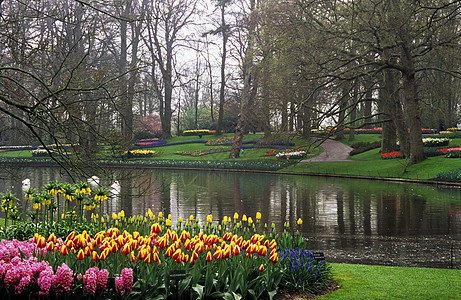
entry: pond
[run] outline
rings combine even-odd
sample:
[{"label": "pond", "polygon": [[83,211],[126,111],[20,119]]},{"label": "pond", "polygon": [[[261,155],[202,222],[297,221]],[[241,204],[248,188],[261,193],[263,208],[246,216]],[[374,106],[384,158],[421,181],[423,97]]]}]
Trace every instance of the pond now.
[{"label": "pond", "polygon": [[[302,218],[301,232],[308,240],[308,249],[314,251],[324,251],[327,261],[354,263],[408,266],[452,268],[461,269],[461,190],[457,188],[363,180],[289,175],[280,175],[228,172],[114,168],[106,171],[104,175],[100,174],[102,186],[110,186],[116,179],[120,184],[118,196],[104,203],[103,212],[110,215],[123,209],[127,216],[143,214],[150,208],[155,213],[171,214],[173,219],[193,215],[204,221],[209,213],[213,215],[213,220],[220,220],[225,216],[232,217],[236,212],[254,217],[257,211],[262,213],[262,224],[275,224],[277,229],[282,229],[285,222],[289,222],[292,228],[296,227],[296,219]],[[21,181],[26,178],[31,179],[31,186],[37,188],[52,181],[71,181],[70,177],[58,168],[47,168],[43,167],[23,168],[2,167],[0,173],[0,191],[12,191],[22,200]]]}]

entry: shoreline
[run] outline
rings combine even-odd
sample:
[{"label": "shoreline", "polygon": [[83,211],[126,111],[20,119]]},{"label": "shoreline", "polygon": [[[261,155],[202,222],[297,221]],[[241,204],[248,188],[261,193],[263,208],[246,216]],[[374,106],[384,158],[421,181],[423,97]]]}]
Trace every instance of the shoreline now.
[{"label": "shoreline", "polygon": [[[170,165],[158,165],[146,163],[146,161],[130,161],[113,163],[115,162],[95,161],[95,166],[101,167],[124,168],[162,169],[193,171],[234,172],[245,173],[267,174],[278,175],[308,176],[338,178],[379,181],[401,183],[410,183],[452,187],[461,187],[461,182],[451,181],[445,181],[433,179],[418,179],[395,177],[378,177],[362,175],[355,175],[323,173],[293,172],[273,170],[243,169],[222,167],[224,168],[189,167],[185,167]],[[42,160],[43,159],[29,158],[19,159],[15,162],[8,159],[9,161],[0,158],[0,166],[27,167],[33,166],[42,167],[62,167],[56,162],[48,159]],[[198,160],[188,160],[188,162],[194,162],[200,164],[206,164],[200,162],[208,162],[210,161]],[[184,162],[184,160],[171,160],[177,162],[179,161]],[[156,161],[148,161],[152,163]],[[66,161],[62,164],[66,165]]]}]

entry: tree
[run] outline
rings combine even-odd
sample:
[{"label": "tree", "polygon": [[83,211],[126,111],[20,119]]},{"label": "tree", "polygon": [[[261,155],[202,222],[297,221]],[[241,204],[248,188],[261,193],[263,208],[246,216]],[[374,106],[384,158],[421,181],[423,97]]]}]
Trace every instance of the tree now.
[{"label": "tree", "polygon": [[[180,34],[192,21],[192,16],[195,11],[197,0],[167,0],[169,1],[151,2],[148,8],[147,31],[147,36],[144,37],[144,42],[149,51],[152,58],[152,64],[151,79],[159,101],[159,113],[162,123],[162,129],[165,137],[171,137],[172,105],[172,100],[175,76],[173,63],[176,52],[176,48],[179,47]],[[156,67],[160,72],[159,78],[156,75]]]}]

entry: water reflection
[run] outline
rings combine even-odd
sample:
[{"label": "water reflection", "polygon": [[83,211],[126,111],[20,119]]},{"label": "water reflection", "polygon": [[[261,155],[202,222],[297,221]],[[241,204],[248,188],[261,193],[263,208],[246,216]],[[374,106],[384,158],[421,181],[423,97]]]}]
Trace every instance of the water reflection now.
[{"label": "water reflection", "polygon": [[[123,209],[128,216],[143,214],[150,208],[154,213],[161,211],[165,214],[171,214],[173,219],[193,215],[203,221],[208,214],[213,214],[214,220],[221,219],[225,216],[233,217],[234,212],[254,217],[257,211],[262,213],[262,224],[275,224],[278,229],[283,228],[283,223],[288,222],[294,227],[298,218],[303,218],[302,233],[312,241],[312,247],[325,248],[352,249],[357,246],[367,250],[375,242],[382,239],[392,239],[394,243],[411,239],[448,240],[457,245],[458,250],[461,237],[461,215],[460,190],[453,188],[440,188],[422,185],[283,175],[262,175],[226,172],[119,169],[112,169],[109,176],[101,177],[101,185],[112,186],[118,192],[108,201],[104,202],[103,212],[110,215]],[[66,174],[55,168],[4,168],[0,173],[0,191],[12,190],[17,195],[22,195],[21,185],[24,178],[30,178],[32,187],[37,188],[53,180],[70,181]],[[384,251],[393,251],[391,247]],[[113,185],[116,180],[119,184]]]}]

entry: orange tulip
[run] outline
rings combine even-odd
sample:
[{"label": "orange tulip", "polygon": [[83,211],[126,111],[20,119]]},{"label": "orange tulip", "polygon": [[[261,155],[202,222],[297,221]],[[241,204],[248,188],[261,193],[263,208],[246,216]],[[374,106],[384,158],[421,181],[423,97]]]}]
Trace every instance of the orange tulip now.
[{"label": "orange tulip", "polygon": [[183,230],[181,234],[180,239],[182,242],[186,242],[185,241],[190,239],[190,233],[186,231]]},{"label": "orange tulip", "polygon": [[264,266],[265,265],[261,264],[258,270],[261,272],[264,271]]},{"label": "orange tulip", "polygon": [[172,254],[172,258],[176,260],[179,258],[181,258],[181,251],[182,250],[178,249]]},{"label": "orange tulip", "polygon": [[151,253],[148,253],[144,260],[145,263],[150,263],[151,261]]},{"label": "orange tulip", "polygon": [[77,260],[83,260],[85,256],[84,253],[83,249],[80,249],[77,255]]},{"label": "orange tulip", "polygon": [[257,251],[258,256],[266,256],[267,254],[267,250],[266,246],[260,246],[258,250]]},{"label": "orange tulip", "polygon": [[64,256],[68,255],[68,250],[66,246],[67,245],[62,245],[61,247],[60,254]]},{"label": "orange tulip", "polygon": [[201,242],[199,245],[198,243],[195,247],[195,251],[199,254],[201,254],[204,250],[204,246]]},{"label": "orange tulip", "polygon": [[121,251],[121,252],[123,255],[127,255],[131,252],[131,248],[129,243],[128,243],[124,245]]},{"label": "orange tulip", "polygon": [[135,255],[134,256],[134,252],[133,250],[130,254],[130,261],[132,262],[136,262],[137,259]]},{"label": "orange tulip", "polygon": [[216,259],[218,259],[222,257],[222,252],[223,252],[221,248],[218,248],[214,254],[213,253],[213,258]]},{"label": "orange tulip", "polygon": [[238,256],[240,253],[240,247],[237,245],[235,245],[232,249],[232,253],[234,256]]},{"label": "orange tulip", "polygon": [[207,253],[206,260],[207,262],[211,262],[213,258],[212,254],[210,254],[212,253],[208,251]]},{"label": "orange tulip", "polygon": [[37,242],[36,241],[37,247],[41,249],[46,247],[47,246],[45,238],[43,236],[39,236]]},{"label": "orange tulip", "polygon": [[151,228],[151,233],[155,233],[157,234],[161,233],[161,228],[159,224],[158,223],[154,223]]},{"label": "orange tulip", "polygon": [[47,243],[46,247],[47,251],[52,251],[50,252],[54,251],[54,245],[52,241],[51,241]]},{"label": "orange tulip", "polygon": [[53,233],[51,233],[47,240],[48,244],[49,242],[53,242],[53,244],[57,242],[56,241],[57,239],[55,234]]}]

